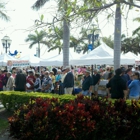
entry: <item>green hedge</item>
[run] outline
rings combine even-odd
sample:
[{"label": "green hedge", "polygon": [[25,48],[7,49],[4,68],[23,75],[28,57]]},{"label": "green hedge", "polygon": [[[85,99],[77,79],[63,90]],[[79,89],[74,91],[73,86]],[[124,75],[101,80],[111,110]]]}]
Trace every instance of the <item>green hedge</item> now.
[{"label": "green hedge", "polygon": [[75,99],[75,96],[66,94],[65,95],[61,95],[48,93],[42,93],[32,92],[28,93],[26,92],[10,91],[4,91],[0,92],[0,100],[4,107],[8,110],[15,109],[22,105],[27,103],[32,99],[40,97],[43,98],[57,98],[61,101],[59,102],[69,102],[67,101]]},{"label": "green hedge", "polygon": [[[43,98],[57,98],[61,101],[59,102],[69,102],[67,101],[72,100],[76,98],[76,96],[66,94],[62,95],[54,94],[50,93],[46,93],[30,92],[31,93],[26,92],[10,91],[4,91],[0,92],[0,100],[3,105],[7,110],[16,109],[20,106],[24,104],[29,103],[30,100],[36,98],[40,97]],[[130,105],[131,105],[131,100],[127,100],[126,103]],[[115,100],[111,99],[109,99],[113,102],[115,102]]]}]

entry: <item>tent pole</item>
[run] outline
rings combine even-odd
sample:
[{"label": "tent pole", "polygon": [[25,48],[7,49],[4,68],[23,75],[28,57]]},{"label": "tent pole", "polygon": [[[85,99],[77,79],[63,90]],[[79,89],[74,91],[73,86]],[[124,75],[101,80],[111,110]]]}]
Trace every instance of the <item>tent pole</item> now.
[{"label": "tent pole", "polygon": [[91,65],[91,75],[93,79],[93,65]]}]

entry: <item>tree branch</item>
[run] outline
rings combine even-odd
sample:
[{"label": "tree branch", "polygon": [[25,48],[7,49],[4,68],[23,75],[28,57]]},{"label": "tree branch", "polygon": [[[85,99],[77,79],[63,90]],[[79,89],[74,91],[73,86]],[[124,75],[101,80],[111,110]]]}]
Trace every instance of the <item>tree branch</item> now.
[{"label": "tree branch", "polygon": [[122,3],[124,3],[128,5],[133,6],[139,8],[140,8],[140,6],[130,2],[123,1]]},{"label": "tree branch", "polygon": [[91,12],[105,9],[114,5],[118,3],[116,2],[114,2],[110,4],[107,4],[104,6],[91,9],[86,10],[85,12]]}]

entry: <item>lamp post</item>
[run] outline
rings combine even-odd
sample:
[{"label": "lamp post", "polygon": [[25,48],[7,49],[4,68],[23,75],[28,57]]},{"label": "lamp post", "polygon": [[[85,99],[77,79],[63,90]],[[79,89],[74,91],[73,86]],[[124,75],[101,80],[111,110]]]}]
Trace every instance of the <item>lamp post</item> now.
[{"label": "lamp post", "polygon": [[99,37],[99,33],[100,29],[94,29],[92,33],[88,34],[89,45],[88,46],[88,52],[89,52],[94,49],[94,43]]},{"label": "lamp post", "polygon": [[9,36],[4,36],[3,39],[1,39],[3,47],[4,49],[5,47],[5,53],[7,53],[8,47],[9,49],[12,41]]},{"label": "lamp post", "polygon": [[79,55],[80,54],[82,50],[83,49],[79,46],[76,47],[76,51]]}]

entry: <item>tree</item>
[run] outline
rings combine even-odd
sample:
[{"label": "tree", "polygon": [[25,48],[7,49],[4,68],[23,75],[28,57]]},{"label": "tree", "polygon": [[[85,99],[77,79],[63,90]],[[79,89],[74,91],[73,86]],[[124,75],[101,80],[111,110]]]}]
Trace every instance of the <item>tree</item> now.
[{"label": "tree", "polygon": [[43,44],[48,46],[49,44],[49,43],[43,40],[46,36],[47,35],[45,31],[42,31],[42,30],[38,32],[36,29],[35,34],[29,34],[27,38],[24,40],[27,42],[31,42],[31,45],[30,43],[29,48],[31,48],[35,45],[37,44],[38,46],[38,57],[40,57],[40,44]]},{"label": "tree", "polygon": [[[67,17],[69,16],[70,12],[71,11],[67,11],[69,7],[68,4],[70,3],[66,0],[60,0],[58,4],[59,6],[59,7],[58,11],[61,12],[63,20],[63,65],[64,67],[69,65],[69,46],[70,32],[69,25],[70,27],[70,22]],[[48,0],[37,0],[32,7],[33,9],[38,10],[43,6],[44,6],[47,1],[50,1]]]},{"label": "tree", "polygon": [[[114,28],[115,26],[114,33],[114,69],[116,69],[120,67],[120,61],[121,45],[121,28],[122,24],[121,23],[122,15],[124,8],[125,5],[129,7],[129,9],[133,9],[131,8],[134,7],[140,8],[140,6],[134,2],[139,2],[136,0],[114,0],[110,2],[110,1],[99,0],[96,4],[96,8],[95,5],[95,0],[91,1],[92,0],[85,0],[84,2],[89,4],[90,2],[90,6],[93,6],[93,8],[88,8],[88,7],[84,10],[87,12],[92,13],[90,12],[98,13],[108,9],[109,8],[113,7],[111,6],[116,6],[115,15],[115,24]],[[110,16],[109,14],[108,18]]]},{"label": "tree", "polygon": [[[140,26],[133,31],[133,35],[138,35],[136,34],[140,33]],[[133,20],[136,21],[140,23],[140,17],[138,17]]]},{"label": "tree", "polygon": [[10,17],[7,15],[5,11],[7,11],[5,9],[7,8],[5,6],[7,5],[5,3],[1,3],[0,1],[0,17],[1,19],[6,21],[10,21]]},{"label": "tree", "polygon": [[[79,27],[78,23],[82,23],[83,25],[84,21],[87,25],[88,20],[85,20],[83,15],[79,16],[81,15],[78,13],[77,14],[78,9],[80,10],[79,12],[86,10],[79,7],[83,7],[82,4],[84,2],[79,2],[76,0],[69,0],[71,1],[63,0],[58,0],[58,10],[56,15],[58,15],[58,17],[54,17],[53,21],[51,25],[54,25],[55,22],[62,22],[63,28],[63,49],[63,65],[64,67],[68,65],[69,65],[69,48],[73,43],[71,45],[70,40],[70,28],[73,25],[71,24],[73,21],[77,21],[74,23]],[[37,0],[32,7],[34,8],[32,9],[39,10],[43,5],[44,7],[45,3],[49,0]],[[91,14],[85,13],[86,18],[88,17],[92,17],[90,16],[94,14],[93,13]],[[42,22],[41,24],[43,24]],[[46,25],[47,27],[47,24]]]},{"label": "tree", "polygon": [[114,41],[111,36],[107,37],[102,37],[102,41],[111,48],[113,49],[114,47]]},{"label": "tree", "polygon": [[125,34],[122,34],[121,39],[121,50],[123,53],[132,52],[137,55],[138,55],[139,52],[140,54],[140,48],[139,50],[140,46],[139,47],[140,37],[139,36],[140,34],[137,33],[138,36],[126,37]]}]

